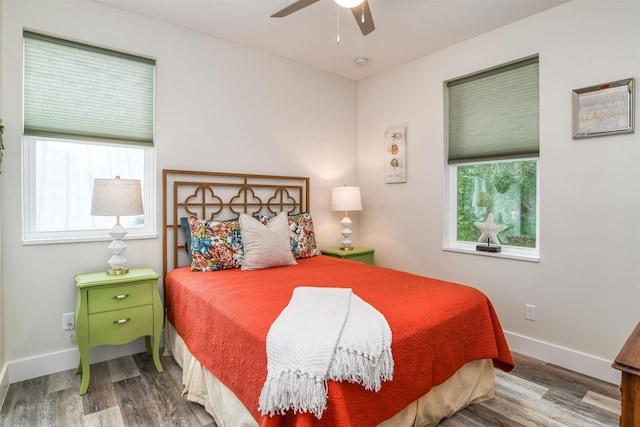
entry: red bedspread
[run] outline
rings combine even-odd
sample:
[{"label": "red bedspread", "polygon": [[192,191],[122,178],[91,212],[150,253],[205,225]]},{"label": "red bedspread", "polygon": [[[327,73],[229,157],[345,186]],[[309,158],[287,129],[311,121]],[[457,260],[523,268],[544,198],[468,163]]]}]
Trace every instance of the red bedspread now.
[{"label": "red bedspread", "polygon": [[[298,260],[298,265],[256,271],[228,270],[207,273],[191,271],[189,267],[173,270],[166,276],[165,289],[168,318],[182,337],[192,354],[212,373],[234,392],[262,426],[373,426],[389,418],[435,386],[443,382],[466,362],[478,359],[493,358],[495,366],[507,371],[513,368],[513,362],[498,319],[490,302],[480,291],[467,286],[440,281],[406,273],[320,255],[313,258]],[[378,310],[386,317],[393,334],[392,348],[395,364],[393,381],[383,383],[380,392],[374,393],[357,384],[329,382],[328,406],[320,421],[309,415],[263,417],[258,410],[258,397],[267,375],[266,338],[269,327],[289,301],[294,288],[300,286],[347,287]]]}]

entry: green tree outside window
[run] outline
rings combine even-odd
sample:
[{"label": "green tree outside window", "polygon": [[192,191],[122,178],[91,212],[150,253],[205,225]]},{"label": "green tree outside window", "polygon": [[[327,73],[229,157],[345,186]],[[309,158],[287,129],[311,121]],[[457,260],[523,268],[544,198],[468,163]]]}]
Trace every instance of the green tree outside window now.
[{"label": "green tree outside window", "polygon": [[457,195],[458,199],[457,240],[476,243],[482,232],[473,224],[478,221],[482,222],[486,221],[488,214],[493,212],[496,224],[503,224],[508,227],[497,235],[501,243],[508,246],[536,248],[536,211],[537,207],[536,178],[537,162],[533,160],[502,162],[461,166],[457,167]]}]

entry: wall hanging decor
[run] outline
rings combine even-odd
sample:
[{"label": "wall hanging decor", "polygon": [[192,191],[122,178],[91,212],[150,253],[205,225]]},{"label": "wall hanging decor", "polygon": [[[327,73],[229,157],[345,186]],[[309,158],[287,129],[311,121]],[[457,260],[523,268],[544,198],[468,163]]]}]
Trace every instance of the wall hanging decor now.
[{"label": "wall hanging decor", "polygon": [[399,125],[388,128],[385,132],[385,154],[384,158],[385,166],[385,183],[403,183],[407,181],[407,177],[406,164],[407,160],[406,151],[406,125]]},{"label": "wall hanging decor", "polygon": [[634,132],[633,114],[634,98],[634,78],[630,78],[598,85],[573,90],[573,138],[578,139],[590,137]]}]

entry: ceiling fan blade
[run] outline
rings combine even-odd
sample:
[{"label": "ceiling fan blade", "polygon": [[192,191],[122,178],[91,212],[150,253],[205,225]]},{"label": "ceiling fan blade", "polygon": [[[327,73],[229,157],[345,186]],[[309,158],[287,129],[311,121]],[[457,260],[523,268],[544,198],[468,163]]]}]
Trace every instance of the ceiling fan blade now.
[{"label": "ceiling fan blade", "polygon": [[[375,28],[370,8],[367,0],[362,3],[363,4],[350,9],[352,12],[360,28],[363,35],[365,36],[372,32]],[[364,13],[364,23],[362,18]]]},{"label": "ceiling fan blade", "polygon": [[289,15],[301,9],[321,0],[299,0],[270,16],[273,17],[284,17]]}]

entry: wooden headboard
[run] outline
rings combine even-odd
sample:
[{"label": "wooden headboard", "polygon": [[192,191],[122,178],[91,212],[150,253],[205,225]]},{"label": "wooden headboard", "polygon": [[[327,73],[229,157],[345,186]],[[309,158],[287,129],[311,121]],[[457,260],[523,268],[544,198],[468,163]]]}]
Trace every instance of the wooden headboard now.
[{"label": "wooden headboard", "polygon": [[164,169],[163,174],[163,277],[171,270],[178,267],[189,265],[191,261],[186,250],[184,234],[181,228],[180,218],[195,215],[201,218],[226,220],[239,217],[241,213],[252,215],[262,214],[271,216],[283,211],[289,214],[309,212],[309,178],[299,177],[176,170]]}]

